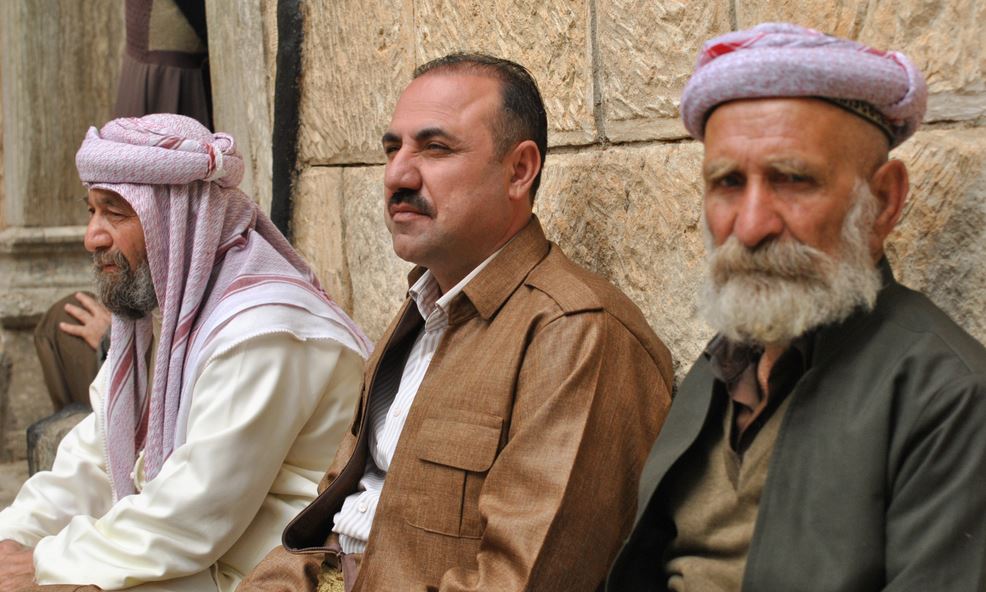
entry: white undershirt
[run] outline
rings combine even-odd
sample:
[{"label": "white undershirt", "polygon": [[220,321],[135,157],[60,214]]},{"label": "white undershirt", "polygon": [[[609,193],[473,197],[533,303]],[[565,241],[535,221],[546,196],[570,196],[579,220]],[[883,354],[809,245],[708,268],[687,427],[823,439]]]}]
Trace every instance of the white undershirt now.
[{"label": "white undershirt", "polygon": [[344,553],[362,553],[365,549],[386,475],[392,461],[407,415],[436,350],[448,326],[448,305],[475,276],[479,274],[499,252],[499,250],[485,260],[444,295],[430,271],[426,271],[408,291],[425,323],[414,343],[407,359],[398,389],[392,400],[384,396],[369,402],[369,458],[356,492],[347,497],[341,509],[334,517],[333,531],[339,534],[340,544]]}]

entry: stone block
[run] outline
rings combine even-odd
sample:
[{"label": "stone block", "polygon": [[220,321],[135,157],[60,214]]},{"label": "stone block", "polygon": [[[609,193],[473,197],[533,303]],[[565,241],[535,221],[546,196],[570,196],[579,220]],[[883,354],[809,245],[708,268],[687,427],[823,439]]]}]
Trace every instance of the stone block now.
[{"label": "stone block", "polygon": [[86,221],[86,211],[77,201],[85,195],[74,164],[74,155],[89,125],[100,125],[109,119],[115,101],[122,49],[124,40],[123,3],[116,0],[54,0],[43,2],[32,0],[9,0],[0,3],[0,25],[3,42],[2,53],[4,128],[4,224],[11,226],[35,226],[80,224]]},{"label": "stone block", "polygon": [[416,63],[420,64],[454,51],[469,50],[489,53],[515,61],[527,67],[538,81],[545,102],[549,126],[549,144],[554,145],[591,143],[596,137],[593,103],[593,72],[590,41],[590,2],[586,0],[518,0],[510,2],[487,2],[480,0],[430,0],[414,4],[414,37],[416,44]]},{"label": "stone block", "polygon": [[541,189],[536,199],[535,208],[549,238],[557,242],[574,261],[608,278],[639,306],[655,332],[671,348],[678,377],[682,376],[711,335],[711,331],[697,315],[696,297],[704,268],[704,250],[700,227],[701,185],[700,181],[701,147],[697,142],[641,147],[618,147],[575,154],[549,155]]},{"label": "stone block", "polygon": [[51,469],[61,440],[81,421],[92,412],[90,406],[77,403],[73,403],[57,412],[34,423],[28,427],[26,432],[27,444],[27,455],[28,471],[30,475]]},{"label": "stone block", "polygon": [[699,2],[624,0],[598,0],[597,7],[598,32],[596,38],[605,135],[615,142],[687,137],[679,118],[680,95],[692,71],[698,51],[705,40],[730,30],[730,3],[723,0]]},{"label": "stone block", "polygon": [[413,68],[413,45],[410,17],[412,11],[409,0],[383,0],[376,2],[349,0],[336,0],[328,2],[304,2],[304,34],[300,96],[299,161],[308,164],[348,163],[383,163],[380,141],[399,93],[410,79]]},{"label": "stone block", "polygon": [[895,154],[909,166],[911,184],[911,194],[901,221],[889,240],[888,255],[900,282],[925,293],[977,339],[986,342],[986,241],[986,139],[980,128],[965,130],[940,130],[920,132],[898,149]]},{"label": "stone block", "polygon": [[[90,257],[83,247],[84,226],[23,228],[13,227],[0,231],[0,324],[5,328],[32,329],[42,314],[57,300],[69,293],[82,289],[91,289],[93,279],[90,263]],[[81,202],[75,205],[84,212]]]},{"label": "stone block", "polygon": [[343,241],[342,168],[320,166],[304,169],[297,182],[293,205],[292,222],[294,245],[315,271],[327,293],[348,312],[352,313],[352,297],[349,272]]},{"label": "stone block", "polygon": [[929,2],[925,0],[909,0],[865,2],[861,0],[840,0],[836,2],[817,0],[798,1],[788,0],[741,0],[736,3],[737,26],[742,29],[764,21],[789,21],[827,32],[858,39],[877,48],[901,51],[911,57],[927,78],[930,92],[927,121],[954,120],[972,120],[986,115],[986,54],[980,50],[986,31],[986,4],[977,0],[951,0],[947,2]]},{"label": "stone block", "polygon": [[206,4],[208,16],[211,81],[215,129],[232,134],[246,164],[244,178],[239,188],[258,202],[264,211],[269,212],[271,203],[273,97],[276,57],[276,19],[271,24],[268,14],[276,9],[276,3],[263,0],[228,2],[224,0],[208,0]]},{"label": "stone block", "polygon": [[862,0],[839,0],[835,1],[815,0],[738,0],[736,4],[736,29],[745,29],[763,22],[791,22],[827,33],[845,37],[858,38],[860,32],[866,22],[869,2]]},{"label": "stone block", "polygon": [[394,255],[391,237],[384,220],[383,199],[383,166],[378,166],[364,167],[348,167],[343,169],[344,236],[346,257],[351,280],[353,317],[373,341],[378,340],[400,307],[407,290],[406,276],[413,266]]}]

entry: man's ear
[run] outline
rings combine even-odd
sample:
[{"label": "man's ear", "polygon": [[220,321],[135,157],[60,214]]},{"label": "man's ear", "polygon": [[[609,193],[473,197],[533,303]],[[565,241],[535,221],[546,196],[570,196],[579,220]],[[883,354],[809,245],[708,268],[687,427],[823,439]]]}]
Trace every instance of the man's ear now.
[{"label": "man's ear", "polygon": [[909,179],[906,166],[899,160],[891,159],[879,167],[869,180],[869,187],[881,206],[874,223],[870,247],[872,253],[876,256],[882,255],[885,240],[900,220],[909,190]]},{"label": "man's ear", "polygon": [[531,187],[542,166],[540,152],[534,140],[525,140],[516,145],[507,156],[507,161],[511,168],[511,176],[509,180],[509,198],[514,199],[520,199],[529,200]]}]

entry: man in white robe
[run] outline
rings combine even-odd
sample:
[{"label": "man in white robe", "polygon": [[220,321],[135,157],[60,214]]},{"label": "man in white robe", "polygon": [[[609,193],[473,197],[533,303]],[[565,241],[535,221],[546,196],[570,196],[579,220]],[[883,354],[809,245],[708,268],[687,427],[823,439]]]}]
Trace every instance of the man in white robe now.
[{"label": "man in white robe", "polygon": [[93,412],[61,442],[52,471],[36,474],[23,487],[12,505],[0,513],[0,590],[110,590],[134,587],[143,591],[231,591],[279,540],[286,523],[313,498],[325,465],[350,422],[370,344],[356,325],[325,295],[311,271],[256,205],[236,188],[244,169],[230,136],[212,133],[189,117],[153,114],[140,119],[115,119],[98,131],[91,128],[76,157],[81,179],[87,184],[90,219],[84,243],[93,254],[99,299],[113,312],[111,353],[90,389]]}]

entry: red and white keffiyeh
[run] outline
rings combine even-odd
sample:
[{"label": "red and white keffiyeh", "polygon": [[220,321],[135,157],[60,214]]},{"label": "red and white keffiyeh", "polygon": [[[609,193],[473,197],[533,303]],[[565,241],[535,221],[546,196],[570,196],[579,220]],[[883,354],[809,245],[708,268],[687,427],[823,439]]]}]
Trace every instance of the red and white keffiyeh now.
[{"label": "red and white keffiyeh", "polygon": [[212,133],[194,119],[178,115],[159,114],[113,120],[100,129],[90,128],[75,158],[81,180],[90,186],[119,193],[135,210],[143,227],[149,267],[160,310],[161,326],[151,386],[147,382],[147,354],[152,342],[151,316],[134,321],[113,315],[109,358],[109,386],[104,405],[108,468],[116,499],[136,492],[131,476],[142,439],[147,481],[155,477],[172,451],[183,442],[192,381],[215,332],[236,314],[248,308],[268,304],[284,304],[305,309],[314,316],[305,327],[258,327],[256,334],[285,329],[304,333],[306,338],[334,339],[365,357],[372,347],[367,337],[325,294],[311,270],[254,202],[236,188],[243,175],[243,162],[230,135]]}]

